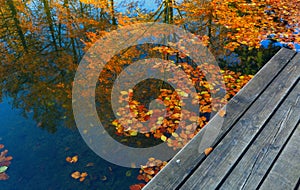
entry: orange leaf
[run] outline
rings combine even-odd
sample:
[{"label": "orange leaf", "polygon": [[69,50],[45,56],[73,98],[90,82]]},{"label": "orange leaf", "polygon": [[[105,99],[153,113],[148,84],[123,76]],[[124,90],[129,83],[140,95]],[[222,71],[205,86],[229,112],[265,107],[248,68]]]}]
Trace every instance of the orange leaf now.
[{"label": "orange leaf", "polygon": [[70,163],[72,162],[72,158],[70,157],[66,157],[66,161]]},{"label": "orange leaf", "polygon": [[82,174],[79,176],[84,178],[88,176],[87,172],[82,172],[84,173],[80,173]]},{"label": "orange leaf", "polygon": [[71,160],[72,160],[72,163],[76,163],[78,160],[78,156],[76,155],[77,156],[73,156]]},{"label": "orange leaf", "polygon": [[226,110],[220,110],[219,112],[219,116],[222,117],[224,117],[226,114]]},{"label": "orange leaf", "polygon": [[141,183],[139,184],[135,184],[130,186],[130,190],[140,190],[146,185]]},{"label": "orange leaf", "polygon": [[81,175],[79,171],[76,171],[72,173],[71,176],[72,178],[76,179],[80,178],[80,174]]},{"label": "orange leaf", "polygon": [[6,161],[10,161],[14,158],[12,156],[8,156],[5,158]]},{"label": "orange leaf", "polygon": [[86,179],[83,177],[82,177],[78,180],[81,182],[82,182]]},{"label": "orange leaf", "polygon": [[207,157],[212,151],[214,149],[211,147],[207,148],[206,148],[204,152]]}]

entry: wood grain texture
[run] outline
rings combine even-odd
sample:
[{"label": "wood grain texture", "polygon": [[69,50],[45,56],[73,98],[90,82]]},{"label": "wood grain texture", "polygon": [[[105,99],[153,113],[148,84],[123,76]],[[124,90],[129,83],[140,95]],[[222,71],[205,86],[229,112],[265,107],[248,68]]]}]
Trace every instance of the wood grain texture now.
[{"label": "wood grain texture", "polygon": [[[223,122],[219,115],[217,115],[207,124],[206,128],[214,126],[220,126],[222,129],[220,136],[214,145],[223,138],[226,133],[230,130],[233,125],[245,112],[252,104],[264,91],[273,80],[275,76],[277,76],[295,54],[295,52],[285,49],[281,49],[255,76],[227,105],[227,113]],[[191,173],[195,167],[206,159],[206,156],[198,151],[199,143],[203,134],[200,132],[177,154],[175,156],[164,169],[157,174],[143,189],[176,189]],[[242,125],[250,122],[249,120],[241,120]],[[210,160],[211,155],[207,156]],[[215,160],[219,162],[219,159]],[[179,160],[181,162],[175,162]]]},{"label": "wood grain texture", "polygon": [[[289,89],[298,81],[300,70],[300,63],[296,61],[296,64],[288,64],[267,88],[251,106],[242,117],[226,135],[211,154],[201,164],[190,178],[186,181],[182,187],[182,189],[215,189],[221,182],[225,175],[229,173],[234,165],[240,158],[240,157],[254,138],[257,132],[259,132],[262,127],[284,99],[289,92]],[[259,89],[260,87],[258,83],[254,83],[255,88]],[[268,64],[276,65],[276,60]],[[300,56],[298,53],[297,57]]]},{"label": "wood grain texture", "polygon": [[[276,158],[292,133],[295,127],[300,121],[300,83],[298,83],[280,107],[268,122],[263,128],[261,132],[241,159],[222,184],[220,189],[256,189],[259,185],[264,176],[267,174],[268,170],[273,162],[276,161]],[[300,163],[300,156],[299,161]]]},{"label": "wood grain texture", "polygon": [[298,125],[290,140],[280,156],[279,157],[274,166],[270,172],[260,188],[260,189],[264,189],[268,190],[271,189],[292,189],[297,186],[296,185],[300,177],[300,125],[299,123]]}]

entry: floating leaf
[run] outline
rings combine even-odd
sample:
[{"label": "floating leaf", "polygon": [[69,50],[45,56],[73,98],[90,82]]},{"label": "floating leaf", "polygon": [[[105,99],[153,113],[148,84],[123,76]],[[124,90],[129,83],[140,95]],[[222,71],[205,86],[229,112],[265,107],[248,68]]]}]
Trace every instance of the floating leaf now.
[{"label": "floating leaf", "polygon": [[0,181],[5,180],[7,180],[9,177],[6,173],[2,172],[4,173],[0,173]]},{"label": "floating leaf", "polygon": [[136,131],[129,131],[130,136],[137,136],[138,132]]},{"label": "floating leaf", "polygon": [[156,172],[152,169],[154,168],[149,167],[148,168],[144,168],[143,171],[147,174],[152,175]]},{"label": "floating leaf", "polygon": [[84,178],[88,176],[88,173],[86,172],[82,172],[84,173],[81,173],[80,177]]},{"label": "floating leaf", "polygon": [[6,172],[5,171],[9,168],[7,166],[1,166],[0,169],[0,173]]},{"label": "floating leaf", "polygon": [[66,161],[70,163],[72,162],[72,158],[70,157],[66,157]]},{"label": "floating leaf", "polygon": [[121,91],[121,93],[120,91],[121,95],[127,95],[129,93],[126,91]]},{"label": "floating leaf", "polygon": [[78,160],[78,156],[76,155],[77,156],[73,156],[72,159],[72,163],[76,163]]},{"label": "floating leaf", "polygon": [[89,167],[94,166],[94,163],[92,162],[90,162],[86,164],[86,167]]},{"label": "floating leaf", "polygon": [[146,185],[141,183],[139,184],[135,184],[130,186],[130,190],[142,190],[142,188]]},{"label": "floating leaf", "polygon": [[78,180],[81,182],[82,182],[86,179],[83,177],[82,177]]},{"label": "floating leaf", "polygon": [[5,159],[5,161],[10,161],[14,158],[11,156],[7,156]]},{"label": "floating leaf", "polygon": [[72,173],[71,176],[72,178],[76,179],[80,178],[80,174],[81,175],[79,171],[76,171]]},{"label": "floating leaf", "polygon": [[161,140],[165,142],[167,139],[167,137],[163,135],[161,136]]},{"label": "floating leaf", "polygon": [[75,156],[71,157],[73,158],[70,157],[66,157],[66,161],[70,163],[76,163],[78,160],[78,156],[77,155]]}]

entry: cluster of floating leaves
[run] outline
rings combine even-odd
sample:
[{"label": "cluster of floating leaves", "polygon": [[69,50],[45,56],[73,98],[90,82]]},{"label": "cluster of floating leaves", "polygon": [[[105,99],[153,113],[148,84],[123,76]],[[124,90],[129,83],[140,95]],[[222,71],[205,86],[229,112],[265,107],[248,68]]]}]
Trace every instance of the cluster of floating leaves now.
[{"label": "cluster of floating leaves", "polygon": [[228,100],[230,99],[239,92],[241,88],[247,84],[253,77],[253,75],[243,75],[240,73],[235,73],[234,71],[228,70],[221,70],[221,71],[223,75],[223,79],[225,83],[227,93],[225,98]]},{"label": "cluster of floating leaves", "polygon": [[[10,177],[4,172],[6,172],[8,168],[11,163],[11,160],[14,158],[11,156],[6,156],[6,155],[8,152],[8,150],[5,150],[0,153],[0,180],[6,180]],[[0,149],[3,149],[4,147],[4,145],[2,144],[0,144]]]},{"label": "cluster of floating leaves", "polygon": [[[243,75],[227,70],[220,70],[219,74],[216,73],[216,69],[214,65],[204,64],[195,68],[186,63],[179,63],[180,66],[188,76],[190,81],[195,86],[197,93],[189,91],[188,89],[175,90],[165,89],[160,89],[160,94],[157,99],[157,103],[165,107],[165,110],[159,109],[147,109],[145,105],[138,101],[133,99],[134,94],[132,89],[125,91],[121,91],[119,98],[120,103],[127,103],[126,106],[122,107],[117,110],[118,119],[115,119],[112,123],[115,127],[117,135],[136,136],[140,133],[149,138],[161,139],[162,141],[166,141],[168,145],[174,149],[182,148],[190,140],[205,126],[208,121],[208,117],[212,112],[216,112],[248,82],[253,76],[251,75]],[[191,104],[199,104],[199,112],[198,114],[181,109],[184,104],[184,98],[193,97]],[[217,93],[221,90],[220,87],[222,85],[217,82],[222,80],[225,82],[226,92],[227,90],[225,97],[214,100],[214,108],[212,105],[212,93]],[[220,75],[223,79],[213,78],[212,81],[217,81],[212,84],[205,80],[205,76],[209,74],[213,77]],[[167,79],[170,82],[180,82],[181,78],[177,76],[173,78]],[[180,84],[184,88],[186,84]],[[151,117],[156,118],[157,119],[148,119]],[[178,97],[180,96],[183,100]]]},{"label": "cluster of floating leaves", "polygon": [[[199,116],[182,109],[181,108],[183,102],[179,99],[178,92],[167,89],[160,89],[161,93],[158,98],[160,103],[166,107],[166,114],[158,109],[149,110],[139,102],[133,99],[133,91],[131,88],[128,92],[122,91],[119,100],[121,102],[125,101],[129,103],[128,107],[136,120],[136,122],[132,122],[132,117],[122,117],[113,121],[118,135],[135,136],[139,133],[143,134],[147,137],[152,137],[166,141],[168,145],[174,149],[182,148],[186,144],[207,124],[208,120],[205,114],[209,114],[216,111],[235,95],[238,93],[241,88],[249,82],[253,77],[252,75],[244,75],[228,70],[220,70],[221,76],[225,84],[226,94],[224,98],[215,100],[216,107],[212,107],[212,99],[211,94],[218,92],[221,85],[217,83],[211,84],[205,80],[205,74],[214,73],[215,69],[213,65],[203,64],[200,68],[199,66],[195,69],[188,64],[182,62],[181,67],[189,77],[190,80],[197,90],[197,94],[181,94],[181,97],[188,96],[196,97],[191,104],[195,104],[199,103]],[[136,178],[147,183],[168,163],[153,158],[149,158],[149,160],[145,166],[141,166],[140,174]],[[161,116],[155,121],[147,122],[148,126],[143,125],[151,116]],[[130,189],[141,189],[145,185],[141,183],[130,186]],[[208,156],[213,150],[212,146],[204,150],[204,154]],[[218,113],[220,117],[226,117],[226,111],[222,109]],[[122,112],[126,109],[121,108],[118,110],[119,116],[123,116]],[[178,124],[180,120],[187,121],[179,127]],[[170,53],[171,49],[163,49],[166,53]],[[219,77],[214,79],[214,81],[220,81]],[[198,122],[198,126],[195,126],[196,121]],[[173,78],[172,80],[177,80]]]},{"label": "cluster of floating leaves", "polygon": [[141,166],[140,173],[137,178],[139,180],[144,180],[142,181],[148,182],[167,164],[167,162],[166,161],[162,161],[154,158],[149,158],[147,163],[146,164]]},{"label": "cluster of floating leaves", "polygon": [[[136,136],[137,132],[145,134],[146,137],[150,137],[149,131],[155,138],[161,138],[164,132],[172,133],[176,129],[178,124],[181,117],[180,110],[180,102],[177,97],[175,92],[173,94],[171,90],[161,89],[161,95],[157,98],[162,101],[157,102],[158,104],[173,105],[166,109],[166,118],[162,117],[164,114],[164,110],[158,109],[149,110],[143,105],[139,102],[135,100],[131,100],[133,95],[132,90],[129,90],[129,93],[123,92],[120,99],[129,100],[129,103],[126,107],[118,109],[117,114],[122,117],[114,121],[113,124],[116,128],[118,134],[123,134],[127,136]],[[158,119],[154,120],[150,120],[147,124],[149,125],[143,125],[150,117],[151,115]],[[129,109],[131,114],[126,114]],[[124,94],[127,96],[124,99]],[[172,120],[172,122],[169,121]]]},{"label": "cluster of floating leaves", "polygon": [[[116,111],[117,119],[111,122],[115,128],[115,133],[120,136],[129,136],[134,137],[142,135],[148,138],[159,139],[167,144],[175,150],[183,147],[206,125],[211,115],[217,113],[227,102],[231,98],[254,76],[250,75],[244,75],[228,70],[220,70],[216,65],[205,63],[198,65],[195,64],[188,58],[186,53],[177,51],[171,48],[162,46],[154,48],[153,50],[160,53],[164,58],[176,57],[176,65],[171,67],[172,64],[165,64],[165,62],[157,63],[152,67],[153,72],[164,72],[175,73],[172,69],[174,66],[184,71],[183,75],[177,76],[167,75],[165,82],[176,84],[179,89],[172,89],[161,86],[158,90],[149,85],[149,94],[153,93],[152,90],[160,93],[155,98],[157,108],[145,105],[142,101],[134,98],[140,94],[139,90],[131,89],[121,91],[119,97],[119,102],[124,107],[119,107]],[[159,172],[166,163],[160,165],[150,166],[153,161],[151,157],[147,164],[141,168],[141,173],[138,177],[138,179],[148,182],[155,174]],[[129,64],[125,59],[123,64],[120,61],[114,64],[113,68],[107,67],[106,73],[120,73],[123,65]],[[181,108],[187,105],[199,106],[199,111],[195,113]],[[196,92],[191,91],[185,81],[184,78],[189,80],[190,84],[195,88]],[[141,189],[143,185],[136,184],[130,189]],[[226,112],[222,110],[218,113],[221,117],[225,117]],[[215,94],[220,94],[224,94],[224,97],[211,97]],[[204,152],[207,156],[213,149],[209,148]],[[105,78],[98,81],[108,81]]]},{"label": "cluster of floating leaves", "polygon": [[76,155],[72,157],[67,156],[69,157],[66,157],[66,161],[70,163],[76,163],[78,160],[78,155]]},{"label": "cluster of floating leaves", "polygon": [[[71,176],[74,180],[75,179],[79,181],[82,182],[87,178],[85,177],[89,176],[88,172],[84,171],[85,172],[75,171],[72,174],[71,172]],[[67,160],[65,161],[71,164],[74,164],[78,162],[79,158],[78,154],[73,156],[67,156],[65,160]],[[94,165],[94,163],[93,162],[89,162],[84,166],[87,167],[93,167]],[[106,181],[107,179],[108,178],[104,175],[103,174],[100,178],[101,181]],[[112,172],[112,168],[110,167],[108,167],[108,169],[111,173]],[[91,179],[95,179],[97,178],[91,177]]]},{"label": "cluster of floating leaves", "polygon": [[[162,161],[154,158],[149,158],[147,163],[146,164],[141,166],[140,173],[137,178],[139,180],[143,181],[147,183],[167,164],[167,162],[166,161]],[[130,190],[135,190],[142,189],[142,187],[146,184],[141,183],[139,184],[135,184],[130,186]],[[213,151],[213,147],[209,147],[204,150],[204,154],[207,156]],[[222,114],[224,113],[223,111]]]},{"label": "cluster of floating leaves", "polygon": [[[222,73],[224,78],[227,93],[226,94],[226,99],[228,100],[234,96],[248,81],[254,77],[251,75],[241,75],[240,73],[236,73],[232,71],[226,70],[221,70]],[[146,165],[145,166],[141,166],[140,174],[138,175],[137,179],[141,180],[147,183],[148,182],[168,163],[163,161],[161,165],[158,165],[162,162],[158,160],[157,166],[151,165],[156,161],[154,158],[150,158]],[[170,138],[163,137],[162,139],[163,141],[167,141],[170,146],[175,147],[182,147],[183,144],[178,144],[183,141],[181,141],[177,136],[179,135],[176,133],[172,133],[172,137],[177,137],[174,141]],[[189,139],[193,138],[193,135],[189,136],[191,134],[189,130],[190,126],[186,126],[186,128],[182,130],[179,136],[180,137],[184,138],[185,140],[188,135]],[[193,122],[195,119],[199,119],[199,120],[204,122],[202,123],[199,122],[201,126],[201,128],[204,127],[207,122],[205,117],[199,118],[195,117],[195,118],[191,117],[190,118]],[[207,157],[213,150],[213,147],[209,147],[205,149],[204,153]],[[222,109],[218,112],[218,113],[220,117],[225,117],[226,115],[226,111]],[[207,104],[206,100],[205,102],[200,100],[200,104],[207,105]],[[203,98],[202,97],[201,94],[199,97]],[[198,131],[200,130],[196,130],[196,134]],[[134,184],[137,185],[139,184]]]},{"label": "cluster of floating leaves", "polygon": [[[71,176],[72,178],[77,179],[81,182],[83,182],[86,178],[88,175],[88,173],[86,172],[82,172],[82,173],[78,171],[76,171],[72,173]],[[77,155],[70,157],[71,156],[66,157],[66,161],[69,163],[74,163],[78,162],[78,155]]]},{"label": "cluster of floating leaves", "polygon": [[[137,179],[143,181],[147,183],[167,164],[167,162],[166,161],[162,161],[154,158],[149,158],[147,163],[146,164],[141,166],[140,173],[137,177]],[[131,186],[130,185],[130,190],[140,189],[139,188],[141,185],[143,186],[146,184],[135,184]],[[204,153],[207,157],[213,150],[213,147],[209,147],[205,149]]]},{"label": "cluster of floating leaves", "polygon": [[140,184],[134,184],[130,186],[130,190],[142,190],[142,188],[146,185],[142,183],[138,183]]},{"label": "cluster of floating leaves", "polygon": [[80,173],[79,171],[76,171],[72,173],[71,176],[71,177],[75,179],[79,179],[80,182],[83,182],[88,175],[88,174],[89,173],[85,172]]}]

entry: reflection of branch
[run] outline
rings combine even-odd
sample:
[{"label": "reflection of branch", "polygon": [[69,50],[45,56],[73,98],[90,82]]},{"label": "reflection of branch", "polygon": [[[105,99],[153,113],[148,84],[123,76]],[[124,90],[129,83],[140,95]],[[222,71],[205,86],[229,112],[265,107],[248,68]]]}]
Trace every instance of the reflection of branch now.
[{"label": "reflection of branch", "polygon": [[114,5],[114,0],[110,0],[110,5],[111,7],[110,8],[112,20],[112,23],[115,27],[117,24],[115,16]]},{"label": "reflection of branch", "polygon": [[[159,12],[162,7],[164,3],[164,1],[163,1],[158,8],[149,19],[150,20]],[[157,20],[156,18],[155,20]]]},{"label": "reflection of branch", "polygon": [[[183,19],[183,15],[182,15],[180,10],[177,6],[176,10],[177,10],[179,15],[181,19]],[[186,26],[183,24],[184,29],[187,30]],[[176,1],[172,2],[174,3],[174,6],[176,6]]]}]

